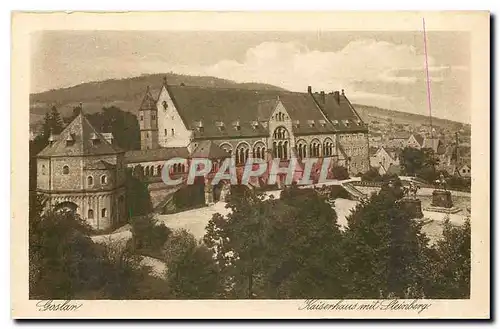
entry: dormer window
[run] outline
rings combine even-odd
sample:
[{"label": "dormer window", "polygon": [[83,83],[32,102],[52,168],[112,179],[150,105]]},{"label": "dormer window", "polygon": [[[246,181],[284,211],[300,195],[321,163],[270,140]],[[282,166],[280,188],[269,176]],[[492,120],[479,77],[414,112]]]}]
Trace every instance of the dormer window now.
[{"label": "dormer window", "polygon": [[320,125],[323,127],[327,126],[326,125],[326,121],[324,120],[319,120]]},{"label": "dormer window", "polygon": [[350,122],[348,121],[350,120],[344,120],[344,123],[346,127],[349,127]]},{"label": "dormer window", "polygon": [[98,145],[100,144],[100,140],[96,133],[92,133],[90,137],[91,141],[93,145]]},{"label": "dormer window", "polygon": [[308,120],[308,125],[313,128],[314,126],[315,128],[315,124],[314,120]]},{"label": "dormer window", "polygon": [[200,132],[203,132],[204,130],[203,122],[202,121],[199,121],[195,122],[196,129]]},{"label": "dormer window", "polygon": [[252,124],[252,127],[254,130],[258,128],[257,127],[259,126],[259,123],[256,121],[252,121],[251,126]]},{"label": "dormer window", "polygon": [[218,127],[219,131],[223,131],[225,130],[225,126],[223,122],[221,121],[216,121],[216,126]]},{"label": "dormer window", "polygon": [[241,129],[240,123],[239,121],[235,121],[233,124],[235,129],[238,131]]},{"label": "dormer window", "polygon": [[70,133],[66,139],[66,146],[70,146],[74,145],[75,141],[74,134],[72,133]]},{"label": "dormer window", "polygon": [[339,123],[339,121],[337,120],[333,120],[333,124],[336,125],[340,124]]}]

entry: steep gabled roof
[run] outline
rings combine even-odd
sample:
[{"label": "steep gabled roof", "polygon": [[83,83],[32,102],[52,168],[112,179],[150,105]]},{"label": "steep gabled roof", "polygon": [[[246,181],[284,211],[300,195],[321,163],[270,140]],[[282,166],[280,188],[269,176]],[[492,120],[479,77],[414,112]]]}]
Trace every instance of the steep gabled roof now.
[{"label": "steep gabled roof", "polygon": [[354,109],[352,105],[344,94],[339,94],[335,97],[335,93],[329,93],[324,95],[325,102],[323,103],[319,94],[313,94],[316,101],[323,111],[323,113],[333,124],[334,129],[337,131],[343,131],[347,132],[354,131],[365,131],[368,129],[364,122]]},{"label": "steep gabled roof", "polygon": [[424,138],[422,135],[418,134],[413,134],[413,136],[417,142],[420,146],[423,146]]},{"label": "steep gabled roof", "polygon": [[38,154],[39,157],[48,157],[81,156],[112,154],[122,153],[125,152],[117,146],[111,144],[92,126],[83,113],[80,113],[56,138],[52,145],[49,145]]},{"label": "steep gabled roof", "polygon": [[190,156],[192,158],[198,158],[219,159],[228,158],[232,156],[217,145],[211,141],[201,141],[197,147],[195,148]]},{"label": "steep gabled roof", "polygon": [[156,105],[156,101],[153,97],[150,91],[149,87],[148,87],[145,95],[141,104],[140,109],[141,110],[157,110]]},{"label": "steep gabled roof", "polygon": [[[255,137],[268,135],[268,129],[265,124],[269,119],[276,106],[281,102],[290,116],[291,120],[298,124],[293,124],[293,132],[298,135],[304,134],[329,133],[345,128],[342,121],[339,125],[338,129],[326,119],[312,95],[305,93],[265,90],[252,90],[212,88],[189,86],[169,86],[167,89],[180,115],[188,129],[193,131],[195,138]],[[341,112],[337,113],[332,117],[352,120],[348,130],[361,128],[357,124],[358,118],[344,97]]]},{"label": "steep gabled roof", "polygon": [[433,149],[435,153],[442,154],[445,152],[444,143],[440,140],[437,138],[425,138],[423,144],[422,148],[429,148]]},{"label": "steep gabled roof", "polygon": [[398,132],[392,135],[391,139],[402,139],[407,140],[411,135],[410,133],[406,132]]}]

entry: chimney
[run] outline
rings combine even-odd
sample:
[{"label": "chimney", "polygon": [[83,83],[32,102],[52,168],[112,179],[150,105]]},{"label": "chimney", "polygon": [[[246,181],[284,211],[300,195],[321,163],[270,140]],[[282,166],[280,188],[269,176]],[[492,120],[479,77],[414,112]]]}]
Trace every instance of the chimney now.
[{"label": "chimney", "polygon": [[340,105],[340,98],[339,91],[334,91],[333,95],[336,102],[336,103]]},{"label": "chimney", "polygon": [[320,93],[320,101],[322,105],[325,105],[326,102],[325,93],[326,92],[322,91]]},{"label": "chimney", "polygon": [[310,86],[308,86],[307,90],[310,95],[312,92],[312,87]]}]

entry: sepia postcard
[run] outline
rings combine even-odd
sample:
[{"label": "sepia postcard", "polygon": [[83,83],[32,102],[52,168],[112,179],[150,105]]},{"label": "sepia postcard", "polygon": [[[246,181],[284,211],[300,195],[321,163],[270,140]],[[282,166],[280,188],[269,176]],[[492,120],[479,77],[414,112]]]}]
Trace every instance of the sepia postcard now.
[{"label": "sepia postcard", "polygon": [[487,11],[442,12],[121,12],[110,13],[64,12],[16,12],[12,13],[11,312],[12,318],[227,319],[382,319],[490,319],[490,15]]}]

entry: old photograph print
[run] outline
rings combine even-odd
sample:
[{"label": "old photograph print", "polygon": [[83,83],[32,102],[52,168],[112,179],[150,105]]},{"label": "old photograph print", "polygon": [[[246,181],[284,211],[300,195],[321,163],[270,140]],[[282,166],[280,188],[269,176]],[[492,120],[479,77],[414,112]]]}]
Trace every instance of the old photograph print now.
[{"label": "old photograph print", "polygon": [[[26,218],[14,218],[26,223],[26,283],[31,314],[76,316],[92,303],[143,300],[161,302],[192,300],[282,302],[295,314],[359,315],[366,312],[389,318],[401,312],[408,317],[426,316],[438,302],[471,301],[475,220],[487,226],[490,217],[476,217],[471,190],[478,194],[476,174],[489,174],[489,168],[472,166],[474,115],[488,113],[489,107],[477,108],[473,94],[474,84],[488,87],[488,78],[474,80],[474,34],[467,30],[438,28],[437,20],[421,15],[411,16],[411,28],[371,29],[271,29],[154,29],[62,27],[32,30],[26,37],[29,77],[23,104],[29,104],[29,132],[22,144],[29,143],[26,172],[29,168]],[[484,232],[482,247],[489,256],[488,231]],[[471,17],[488,19],[488,15],[470,13]]]}]

